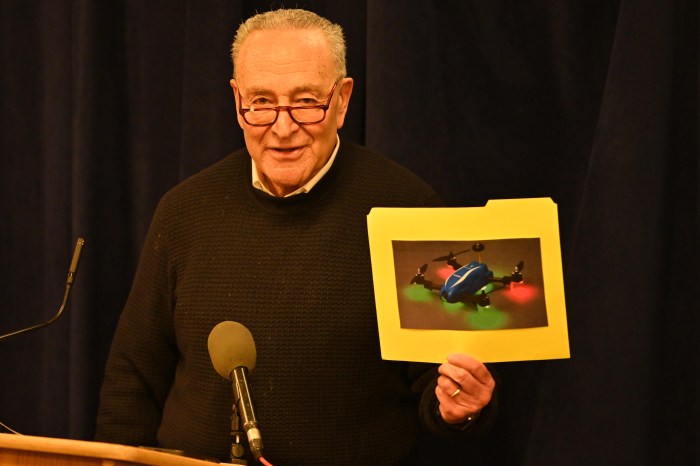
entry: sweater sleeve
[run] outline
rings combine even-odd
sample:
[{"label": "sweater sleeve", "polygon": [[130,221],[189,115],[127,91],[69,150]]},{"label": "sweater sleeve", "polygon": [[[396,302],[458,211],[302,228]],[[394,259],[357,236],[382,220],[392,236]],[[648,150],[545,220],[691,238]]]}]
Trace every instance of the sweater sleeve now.
[{"label": "sweater sleeve", "polygon": [[163,201],[157,209],[149,230],[129,297],[120,318],[110,351],[100,396],[100,403],[97,419],[96,440],[131,445],[155,446],[164,404],[171,386],[178,358],[178,354],[173,329],[172,293],[174,278],[170,270],[167,232],[165,227]]}]

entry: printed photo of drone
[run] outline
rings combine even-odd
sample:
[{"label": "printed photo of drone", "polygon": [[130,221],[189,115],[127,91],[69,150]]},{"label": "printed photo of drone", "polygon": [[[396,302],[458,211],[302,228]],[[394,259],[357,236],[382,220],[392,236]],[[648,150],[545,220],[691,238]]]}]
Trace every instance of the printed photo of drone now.
[{"label": "printed photo of drone", "polygon": [[393,241],[393,245],[400,320],[402,328],[484,330],[493,329],[538,327],[547,325],[539,240],[535,238],[516,238],[503,240],[453,241]]}]

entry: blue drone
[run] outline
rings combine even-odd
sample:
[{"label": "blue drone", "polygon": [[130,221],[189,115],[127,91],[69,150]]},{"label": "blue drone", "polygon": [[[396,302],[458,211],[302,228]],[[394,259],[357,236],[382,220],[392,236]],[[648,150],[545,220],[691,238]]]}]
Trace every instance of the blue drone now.
[{"label": "blue drone", "polygon": [[472,303],[482,307],[489,307],[491,303],[485,288],[489,283],[498,283],[504,285],[495,289],[500,289],[511,283],[522,283],[523,279],[522,271],[525,263],[521,260],[515,267],[514,271],[510,276],[502,277],[495,277],[492,271],[484,264],[479,261],[473,261],[463,266],[458,263],[455,256],[470,251],[479,253],[486,248],[482,243],[475,243],[471,248],[455,253],[451,252],[447,255],[433,259],[433,261],[444,261],[455,270],[443,284],[436,284],[429,280],[426,280],[424,274],[428,268],[428,264],[422,265],[411,281],[411,284],[418,284],[432,291],[439,291],[440,299],[449,303]]}]

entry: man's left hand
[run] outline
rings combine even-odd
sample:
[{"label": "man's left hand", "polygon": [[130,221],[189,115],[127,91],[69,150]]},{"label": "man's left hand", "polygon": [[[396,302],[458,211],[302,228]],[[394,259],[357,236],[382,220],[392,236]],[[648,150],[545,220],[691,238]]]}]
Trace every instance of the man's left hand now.
[{"label": "man's left hand", "polygon": [[441,416],[447,423],[454,424],[461,423],[476,415],[490,402],[495,386],[495,381],[491,374],[484,364],[470,356],[463,354],[452,354],[448,356],[447,362],[441,365],[438,370],[441,375],[439,376],[436,389],[436,395],[440,404],[439,408]]}]

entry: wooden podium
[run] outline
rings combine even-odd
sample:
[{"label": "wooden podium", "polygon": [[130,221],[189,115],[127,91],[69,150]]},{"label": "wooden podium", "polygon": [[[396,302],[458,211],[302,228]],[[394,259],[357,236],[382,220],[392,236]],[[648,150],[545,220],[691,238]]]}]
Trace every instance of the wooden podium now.
[{"label": "wooden podium", "polygon": [[0,465],[5,466],[139,466],[143,465],[154,466],[211,466],[216,463],[148,449],[115,444],[31,436],[7,434],[0,434]]}]

